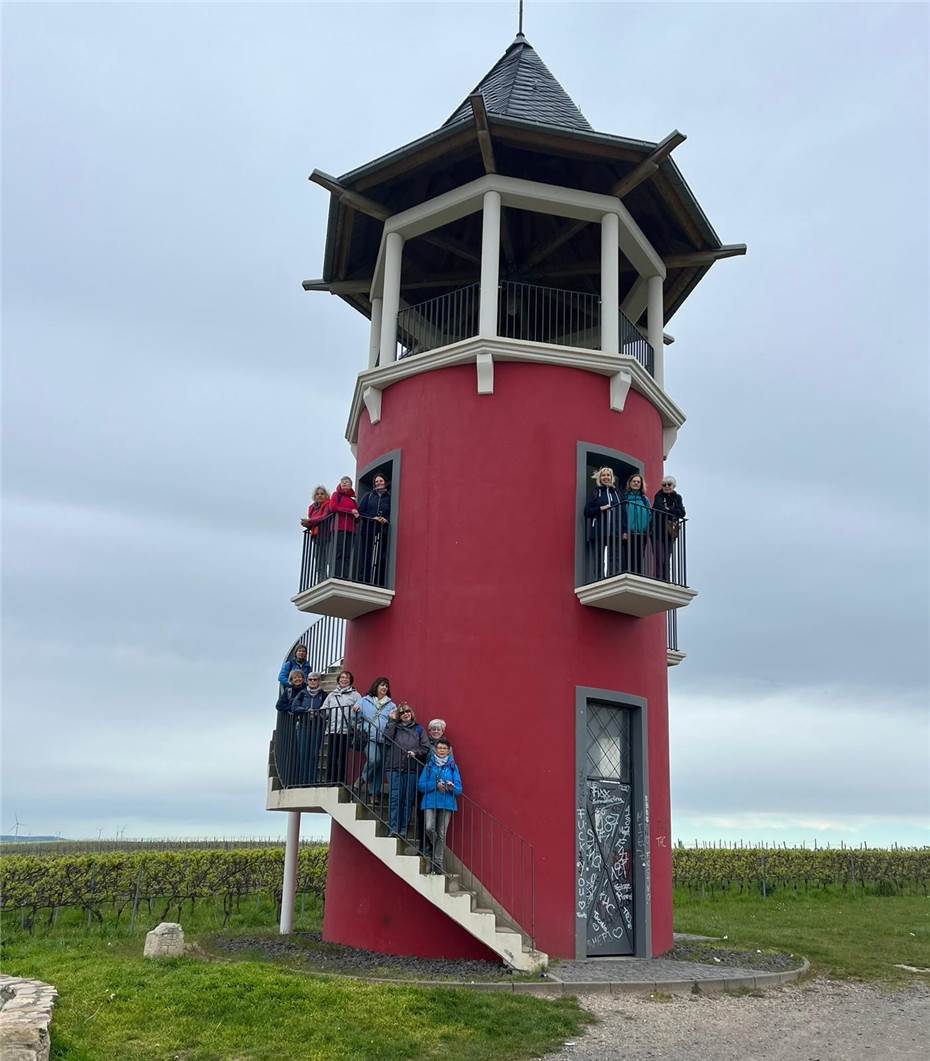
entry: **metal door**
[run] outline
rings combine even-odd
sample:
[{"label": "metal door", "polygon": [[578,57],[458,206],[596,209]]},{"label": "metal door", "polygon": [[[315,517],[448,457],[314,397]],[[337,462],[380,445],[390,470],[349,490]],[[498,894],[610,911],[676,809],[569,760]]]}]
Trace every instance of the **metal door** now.
[{"label": "metal door", "polygon": [[577,850],[578,916],[586,920],[586,948],[588,956],[635,954],[633,894],[633,866],[631,728],[630,710],[617,705],[589,700],[587,706],[585,736],[585,780],[581,805],[577,812],[578,823]]}]

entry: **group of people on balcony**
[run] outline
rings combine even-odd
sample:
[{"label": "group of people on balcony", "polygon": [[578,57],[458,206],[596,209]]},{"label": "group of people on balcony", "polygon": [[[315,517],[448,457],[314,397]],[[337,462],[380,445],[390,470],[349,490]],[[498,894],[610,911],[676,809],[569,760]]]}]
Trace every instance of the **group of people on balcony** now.
[{"label": "group of people on balcony", "polygon": [[306,575],[309,586],[330,577],[384,586],[387,567],[387,548],[391,509],[391,497],[388,482],[384,475],[376,474],[372,481],[372,488],[358,500],[351,476],[343,476],[331,495],[323,485],[316,486],[305,518],[300,521],[308,536],[308,548],[305,552]]},{"label": "group of people on balcony", "polygon": [[593,474],[594,487],[585,505],[587,556],[587,577],[592,581],[626,572],[654,577],[664,581],[672,581],[675,548],[687,512],[673,476],[664,476],[659,490],[650,503],[644,476],[637,471],[630,475],[621,491],[614,469],[604,465]]},{"label": "group of people on balcony", "polygon": [[[279,775],[286,784],[307,785],[347,785],[350,770],[360,769],[350,786],[369,803],[379,806],[383,803],[385,773],[388,786],[388,823],[391,834],[421,841],[431,872],[441,874],[447,830],[463,787],[443,719],[432,719],[425,728],[417,722],[414,710],[408,702],[394,703],[388,677],[376,677],[364,697],[356,690],[353,672],[345,669],[339,672],[334,690],[327,694],[322,688],[322,676],[308,667],[306,647],[299,644],[283,665],[278,676],[283,685],[276,706],[280,716],[275,741]],[[417,822],[410,837],[411,822],[418,795]]]}]

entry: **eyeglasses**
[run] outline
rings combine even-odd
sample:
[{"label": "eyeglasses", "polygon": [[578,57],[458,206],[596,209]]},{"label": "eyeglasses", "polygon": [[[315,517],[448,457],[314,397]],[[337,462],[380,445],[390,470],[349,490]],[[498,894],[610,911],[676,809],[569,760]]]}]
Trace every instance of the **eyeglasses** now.
[{"label": "eyeglasses", "polygon": [[403,716],[404,715],[412,715],[413,712],[410,710],[404,710],[399,713]]},{"label": "eyeglasses", "polygon": [[674,487],[675,485],[674,483],[670,482],[663,482],[661,487]]}]

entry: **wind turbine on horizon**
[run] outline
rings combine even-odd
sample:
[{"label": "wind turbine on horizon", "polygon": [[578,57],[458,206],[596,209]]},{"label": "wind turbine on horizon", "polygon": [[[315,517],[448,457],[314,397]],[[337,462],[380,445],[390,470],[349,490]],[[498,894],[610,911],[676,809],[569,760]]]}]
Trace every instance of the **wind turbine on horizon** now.
[{"label": "wind turbine on horizon", "polygon": [[25,828],[27,824],[21,822],[18,817],[18,812],[14,812],[14,816],[15,822],[14,826],[10,827],[12,831],[14,836],[18,837],[20,834],[19,832],[21,828]]}]

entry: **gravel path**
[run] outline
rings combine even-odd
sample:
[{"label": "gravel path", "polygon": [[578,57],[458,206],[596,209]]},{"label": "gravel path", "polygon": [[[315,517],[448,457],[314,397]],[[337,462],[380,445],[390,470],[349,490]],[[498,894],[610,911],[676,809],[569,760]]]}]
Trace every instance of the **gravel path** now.
[{"label": "gravel path", "polygon": [[546,1055],[549,1061],[648,1061],[842,1061],[927,1061],[930,1030],[930,989],[925,984],[891,990],[869,985],[815,979],[747,996],[681,996],[662,1001],[602,994],[580,995],[581,1004],[599,1019],[583,1037],[557,1054]]}]

